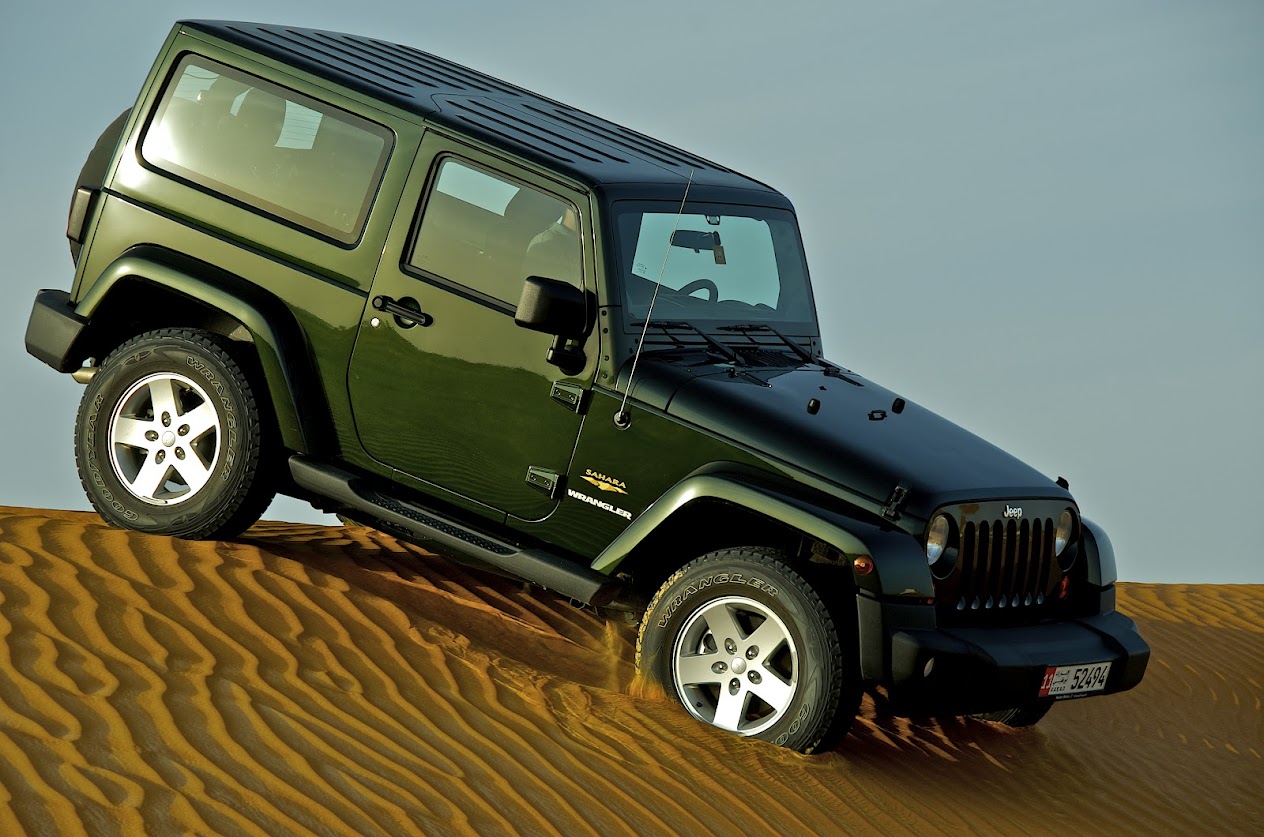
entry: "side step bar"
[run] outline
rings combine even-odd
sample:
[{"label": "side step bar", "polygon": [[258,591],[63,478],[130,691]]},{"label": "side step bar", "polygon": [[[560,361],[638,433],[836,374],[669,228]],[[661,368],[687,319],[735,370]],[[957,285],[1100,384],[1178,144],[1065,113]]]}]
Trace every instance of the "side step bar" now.
[{"label": "side step bar", "polygon": [[598,606],[609,604],[621,591],[621,585],[608,576],[540,549],[525,549],[473,530],[434,511],[379,491],[363,479],[328,463],[300,455],[289,458],[290,475],[298,486],[337,503],[403,530],[414,540],[439,552],[474,560],[587,604]]}]

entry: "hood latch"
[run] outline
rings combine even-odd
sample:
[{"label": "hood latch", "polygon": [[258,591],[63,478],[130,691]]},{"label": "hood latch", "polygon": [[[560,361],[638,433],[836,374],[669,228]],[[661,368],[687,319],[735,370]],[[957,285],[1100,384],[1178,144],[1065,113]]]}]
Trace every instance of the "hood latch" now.
[{"label": "hood latch", "polygon": [[887,500],[886,504],[881,511],[882,516],[892,521],[897,521],[900,517],[900,510],[907,500],[909,495],[909,487],[904,483],[900,481],[892,490],[890,495]]}]

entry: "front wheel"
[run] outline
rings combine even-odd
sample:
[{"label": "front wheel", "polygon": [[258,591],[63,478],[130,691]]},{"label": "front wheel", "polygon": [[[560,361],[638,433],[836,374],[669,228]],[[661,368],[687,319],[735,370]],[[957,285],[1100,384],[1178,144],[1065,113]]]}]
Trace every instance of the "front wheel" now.
[{"label": "front wheel", "polygon": [[192,539],[233,537],[257,520],[274,494],[270,474],[265,473],[268,433],[248,377],[234,358],[235,350],[227,338],[193,329],[165,329],[142,334],[113,351],[90,381],[82,398],[76,424],[75,448],[80,477],[87,496],[103,518],[119,527]]},{"label": "front wheel", "polygon": [[850,727],[860,701],[859,674],[855,659],[852,622],[844,617],[837,618],[815,589],[779,552],[757,548],[739,548],[716,551],[687,564],[664,583],[650,604],[642,622],[637,648],[637,665],[642,674],[675,695],[694,718],[738,735],[757,737],[804,753],[829,748]]}]

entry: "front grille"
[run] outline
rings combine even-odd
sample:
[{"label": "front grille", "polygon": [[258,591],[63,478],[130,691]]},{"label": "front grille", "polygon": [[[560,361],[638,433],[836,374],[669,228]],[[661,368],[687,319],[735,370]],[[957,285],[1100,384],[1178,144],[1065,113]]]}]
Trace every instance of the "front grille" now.
[{"label": "front grille", "polygon": [[962,575],[960,594],[955,606],[957,610],[1041,606],[1057,581],[1050,573],[1053,562],[1053,520],[1038,519],[1033,521],[994,521],[976,525],[973,521],[965,523],[959,562]]},{"label": "front grille", "polygon": [[1062,573],[1054,557],[1054,517],[1038,516],[1022,519],[989,519],[975,513],[977,506],[957,510],[958,553],[955,565],[947,576],[936,580],[937,606],[942,620],[956,624],[1015,623],[1038,620],[1055,604]]}]

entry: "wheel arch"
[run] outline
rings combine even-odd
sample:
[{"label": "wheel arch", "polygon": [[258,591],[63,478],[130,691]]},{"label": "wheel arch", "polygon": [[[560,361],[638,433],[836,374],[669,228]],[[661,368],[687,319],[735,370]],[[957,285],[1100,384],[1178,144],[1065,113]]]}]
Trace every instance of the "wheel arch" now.
[{"label": "wheel arch", "polygon": [[800,551],[803,534],[790,526],[721,497],[708,495],[693,498],[679,506],[636,543],[615,566],[659,579],[665,577],[693,558],[719,549],[741,546],[757,546],[777,549],[792,557]]},{"label": "wheel arch", "polygon": [[[679,556],[681,540],[692,548],[676,562],[676,567],[704,552],[728,546],[746,545],[778,547],[795,557],[844,568],[854,587],[879,595],[886,591],[906,595],[933,596],[924,560],[920,556],[911,568],[907,559],[908,549],[899,547],[895,542],[910,539],[899,531],[885,531],[875,524],[847,517],[815,503],[762,484],[747,475],[718,472],[695,473],[678,482],[646,510],[592,562],[593,569],[610,574],[622,571],[654,572],[667,546]],[[857,573],[850,560],[862,555],[874,556],[874,569],[868,574]]]},{"label": "wheel arch", "polygon": [[[663,551],[670,557],[675,548],[664,549],[666,536],[708,522],[696,513],[724,507],[730,514],[736,509],[748,520],[759,520],[765,528],[752,530],[776,535],[801,539],[798,551],[789,553],[799,559],[796,565],[818,579],[832,570],[826,583],[847,582],[843,595],[828,595],[828,603],[855,619],[857,648],[862,676],[871,681],[879,680],[889,665],[889,649],[885,634],[885,609],[890,605],[927,609],[935,594],[921,543],[898,528],[855,518],[765,484],[748,475],[712,471],[693,474],[678,482],[627,527],[592,563],[593,568],[609,574],[630,571],[639,576],[636,584],[660,582],[675,569],[698,555],[676,555],[676,566],[662,556]],[[853,559],[865,555],[872,557],[868,574],[856,571]],[[746,546],[777,546],[766,542],[739,544]],[[817,555],[816,545],[823,547],[824,555]],[[732,516],[725,518],[725,527],[731,526]]]},{"label": "wheel arch", "polygon": [[130,337],[153,328],[184,326],[202,328],[249,346],[265,386],[283,446],[302,453],[318,453],[325,446],[328,422],[319,419],[329,411],[307,352],[303,330],[286,304],[257,286],[220,268],[156,247],[138,247],[123,254],[102,273],[80,299],[74,312],[89,322],[73,348],[78,362],[94,357],[99,360]]}]

